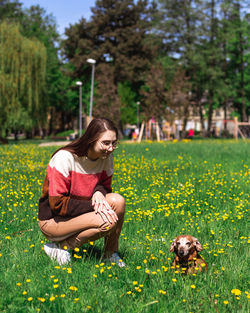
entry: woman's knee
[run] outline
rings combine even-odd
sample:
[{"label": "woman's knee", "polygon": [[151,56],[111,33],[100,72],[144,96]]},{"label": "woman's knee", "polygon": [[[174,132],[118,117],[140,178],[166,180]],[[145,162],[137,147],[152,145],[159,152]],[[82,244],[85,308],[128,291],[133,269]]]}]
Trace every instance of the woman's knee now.
[{"label": "woman's knee", "polygon": [[110,193],[106,195],[106,197],[107,201],[110,205],[115,211],[119,211],[120,213],[124,213],[125,211],[125,201],[124,197],[117,193]]}]

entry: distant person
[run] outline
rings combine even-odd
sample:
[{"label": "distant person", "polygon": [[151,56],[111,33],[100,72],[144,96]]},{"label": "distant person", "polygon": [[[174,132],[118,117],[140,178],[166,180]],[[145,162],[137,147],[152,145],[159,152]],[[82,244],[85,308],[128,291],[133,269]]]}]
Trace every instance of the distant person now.
[{"label": "distant person", "polygon": [[137,138],[137,135],[135,129],[132,134],[132,141],[134,141],[135,142]]},{"label": "distant person", "polygon": [[193,139],[194,135],[194,130],[193,129],[189,129],[188,133],[188,137],[189,139]]},{"label": "distant person", "polygon": [[125,210],[125,203],[124,198],[120,195],[112,192],[111,183],[114,169],[112,153],[117,146],[118,132],[112,121],[102,118],[92,120],[83,136],[55,152],[52,156],[47,168],[47,174],[43,184],[42,195],[39,201],[39,226],[42,232],[51,242],[44,245],[44,251],[50,258],[56,260],[60,265],[68,263],[71,259],[71,255],[70,250],[81,246],[85,243],[97,240],[102,237],[105,237],[104,253],[103,258],[108,261],[116,263],[120,267],[124,267],[125,263],[120,258],[118,254],[118,242],[123,223]]}]

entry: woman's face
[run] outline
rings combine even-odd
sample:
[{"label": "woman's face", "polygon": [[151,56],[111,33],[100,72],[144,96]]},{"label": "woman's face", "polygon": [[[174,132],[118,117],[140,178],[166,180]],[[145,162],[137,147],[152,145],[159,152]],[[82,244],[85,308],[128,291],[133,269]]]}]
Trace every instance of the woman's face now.
[{"label": "woman's face", "polygon": [[117,139],[116,134],[114,131],[108,130],[101,134],[99,138],[92,147],[89,148],[88,153],[87,155],[89,159],[95,160],[99,158],[105,159],[112,153],[115,148],[117,143]]}]

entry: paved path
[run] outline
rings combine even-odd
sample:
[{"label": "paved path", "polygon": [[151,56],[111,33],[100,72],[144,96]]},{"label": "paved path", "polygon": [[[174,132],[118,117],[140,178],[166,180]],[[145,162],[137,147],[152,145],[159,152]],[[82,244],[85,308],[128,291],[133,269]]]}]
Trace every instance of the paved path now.
[{"label": "paved path", "polygon": [[57,141],[53,142],[47,142],[39,144],[39,147],[52,146],[63,146],[71,142],[72,141]]},{"label": "paved path", "polygon": [[[73,141],[55,141],[53,142],[47,142],[39,144],[39,147],[54,146],[64,146],[69,143]],[[131,140],[126,140],[121,142],[126,143],[137,143]]]}]

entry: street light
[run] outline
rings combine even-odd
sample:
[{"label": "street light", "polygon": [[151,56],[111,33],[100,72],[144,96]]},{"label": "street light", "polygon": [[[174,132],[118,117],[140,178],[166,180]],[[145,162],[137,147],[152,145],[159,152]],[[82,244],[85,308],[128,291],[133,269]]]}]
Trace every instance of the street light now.
[{"label": "street light", "polygon": [[92,59],[87,59],[87,62],[91,64],[92,66],[91,84],[91,89],[90,104],[89,117],[89,121],[91,121],[92,117],[92,111],[93,103],[93,99],[94,83],[94,78],[95,66],[96,60]]},{"label": "street light", "polygon": [[140,102],[139,101],[135,104],[137,104],[137,127],[139,130],[139,108]]},{"label": "street light", "polygon": [[76,84],[78,87],[79,85],[79,135],[81,138],[82,132],[82,83],[81,81],[77,81]]}]

